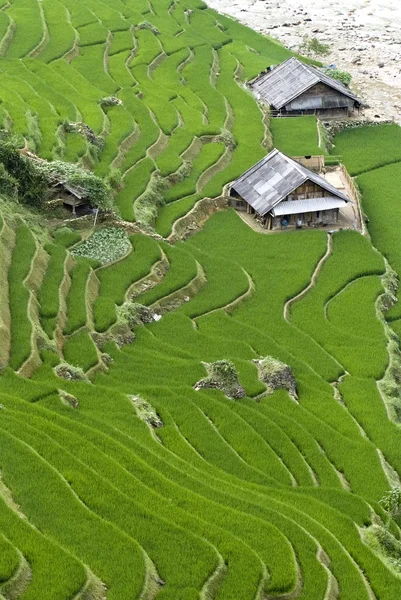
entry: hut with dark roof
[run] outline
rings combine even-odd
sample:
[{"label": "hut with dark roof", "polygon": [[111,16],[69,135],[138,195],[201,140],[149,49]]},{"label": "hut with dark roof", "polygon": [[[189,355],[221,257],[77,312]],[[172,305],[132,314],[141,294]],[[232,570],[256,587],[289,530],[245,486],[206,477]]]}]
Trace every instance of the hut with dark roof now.
[{"label": "hut with dark roof", "polygon": [[306,64],[293,56],[281,64],[261,74],[249,84],[256,97],[268,105],[274,115],[289,116],[294,115],[315,114],[324,118],[348,116],[351,112],[362,107],[362,102],[348,87],[314,67]]},{"label": "hut with dark roof", "polygon": [[238,210],[244,210],[255,215],[267,229],[277,229],[290,226],[311,226],[335,224],[338,220],[340,210],[346,207],[351,200],[322,177],[275,149],[231,184],[230,189],[231,205]]},{"label": "hut with dark roof", "polygon": [[68,183],[67,181],[62,180],[54,183],[53,187],[51,189],[52,195],[64,204],[65,207],[71,210],[73,215],[76,216],[76,212],[77,208],[85,209],[89,207],[88,197],[89,195],[87,190],[79,186],[75,186]]}]

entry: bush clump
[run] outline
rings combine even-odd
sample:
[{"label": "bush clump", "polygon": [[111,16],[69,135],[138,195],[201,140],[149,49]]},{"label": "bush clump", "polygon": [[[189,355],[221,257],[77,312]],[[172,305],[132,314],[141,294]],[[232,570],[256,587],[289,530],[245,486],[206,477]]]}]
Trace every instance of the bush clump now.
[{"label": "bush clump", "polygon": [[65,362],[63,362],[56,366],[55,366],[54,370],[57,376],[64,379],[71,381],[89,381],[88,377],[87,377],[82,369],[69,364]]},{"label": "bush clump", "polygon": [[254,361],[258,368],[260,380],[266,384],[267,392],[269,395],[274,393],[275,390],[282,389],[288,390],[287,391],[294,400],[298,398],[297,394],[296,381],[291,369],[289,366],[270,356],[267,356],[262,359]]},{"label": "bush clump", "polygon": [[11,137],[7,136],[0,139],[0,193],[16,198],[21,202],[30,206],[37,207],[41,206],[46,196],[48,189],[48,183],[45,176],[34,162],[22,154],[19,149],[16,140]]},{"label": "bush clump", "polygon": [[348,87],[352,81],[352,77],[350,73],[337,69],[333,69],[329,68],[324,70],[325,73],[333,79],[334,79],[342,83],[346,86]]},{"label": "bush clump", "polygon": [[18,197],[18,191],[19,185],[18,180],[7,171],[2,163],[0,163],[0,194],[15,199]]},{"label": "bush clump", "polygon": [[129,396],[133,404],[136,411],[138,417],[143,421],[153,428],[158,428],[163,427],[164,423],[152,405],[145,400],[140,396]]},{"label": "bush clump", "polygon": [[73,256],[86,258],[98,261],[103,265],[113,262],[118,260],[128,253],[132,248],[128,235],[123,229],[115,227],[106,227],[95,232],[89,239],[75,247],[71,252]]},{"label": "bush clump", "polygon": [[129,301],[125,301],[122,305],[117,307],[117,317],[119,322],[122,323],[127,324],[130,329],[132,329],[136,326],[147,323],[150,323],[154,321],[154,314],[153,310],[141,304]]},{"label": "bush clump", "polygon": [[303,42],[300,46],[299,49],[300,52],[307,55],[325,56],[330,53],[330,46],[321,42],[315,37],[310,38],[306,33],[303,38]]},{"label": "bush clump", "polygon": [[58,392],[61,402],[66,405],[72,408],[77,409],[79,408],[79,402],[77,398],[73,395],[65,391],[66,390],[59,389]]},{"label": "bush clump", "polygon": [[366,530],[365,535],[367,542],[377,554],[381,555],[386,562],[397,571],[401,571],[401,542],[392,535],[388,529],[380,525],[373,525]]},{"label": "bush clump", "polygon": [[149,21],[145,21],[137,25],[137,30],[147,30],[151,31],[154,35],[159,35],[160,33],[159,29],[151,23]]},{"label": "bush clump", "polygon": [[103,148],[104,144],[104,139],[101,137],[96,135],[92,129],[86,124],[82,122],[68,122],[64,124],[64,128],[67,133],[77,133],[83,137],[88,140],[88,142],[101,149]]},{"label": "bush clump", "polygon": [[99,104],[103,107],[122,106],[123,102],[118,98],[113,96],[114,97],[106,97],[99,100]]},{"label": "bush clump", "polygon": [[75,164],[58,161],[39,161],[36,165],[37,170],[46,178],[46,192],[49,184],[59,181],[65,181],[73,187],[83,188],[87,193],[87,201],[91,206],[104,210],[111,210],[113,206],[111,189],[107,182],[104,181],[92,173]]},{"label": "bush clump", "polygon": [[246,396],[246,390],[239,384],[238,377],[234,364],[228,360],[221,360],[211,363],[202,363],[207,371],[208,375],[206,378],[202,379],[195,384],[194,389],[197,390],[211,388],[220,390],[228,397],[234,400],[242,398]]}]

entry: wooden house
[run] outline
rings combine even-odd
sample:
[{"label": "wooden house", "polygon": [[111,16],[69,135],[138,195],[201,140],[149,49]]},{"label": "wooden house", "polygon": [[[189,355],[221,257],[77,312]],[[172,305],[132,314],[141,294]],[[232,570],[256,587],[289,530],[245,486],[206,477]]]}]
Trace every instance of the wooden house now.
[{"label": "wooden house", "polygon": [[53,185],[52,190],[57,199],[62,201],[63,205],[70,210],[75,217],[77,208],[87,208],[88,204],[87,197],[88,199],[88,192],[84,188],[70,185],[67,181],[58,181]]},{"label": "wooden house", "polygon": [[324,118],[337,117],[346,117],[355,110],[361,108],[362,102],[348,87],[314,67],[306,64],[294,57],[292,57],[281,64],[262,73],[255,79],[248,84],[257,98],[269,106],[273,115],[286,116],[315,114]]},{"label": "wooden house", "polygon": [[335,224],[339,217],[339,211],[352,201],[348,197],[333,186],[320,175],[311,171],[302,165],[275,149],[230,185],[230,203],[234,208],[254,214],[267,229],[277,229],[290,226],[311,226]]}]

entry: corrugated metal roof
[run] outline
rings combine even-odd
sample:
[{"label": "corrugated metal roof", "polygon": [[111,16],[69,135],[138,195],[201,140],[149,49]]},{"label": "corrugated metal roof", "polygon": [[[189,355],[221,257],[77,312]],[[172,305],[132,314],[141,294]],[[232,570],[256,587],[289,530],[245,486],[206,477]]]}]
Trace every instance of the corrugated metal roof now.
[{"label": "corrugated metal roof", "polygon": [[316,84],[321,82],[336,90],[342,94],[361,104],[361,100],[339,81],[333,79],[321,71],[310,65],[306,65],[296,58],[292,57],[287,60],[267,73],[260,76],[251,83],[251,88],[273,107],[279,110]]},{"label": "corrugated metal roof", "polygon": [[334,196],[348,202],[349,198],[343,194],[321,177],[275,149],[245,173],[232,184],[231,188],[253,207],[257,213],[263,216],[305,182],[311,180]]},{"label": "corrugated metal roof", "polygon": [[322,198],[317,198],[301,200],[288,201],[284,201],[278,204],[271,212],[273,217],[294,214],[303,214],[308,212],[312,212],[328,210],[345,207],[348,203],[342,199],[331,197],[324,197]]}]

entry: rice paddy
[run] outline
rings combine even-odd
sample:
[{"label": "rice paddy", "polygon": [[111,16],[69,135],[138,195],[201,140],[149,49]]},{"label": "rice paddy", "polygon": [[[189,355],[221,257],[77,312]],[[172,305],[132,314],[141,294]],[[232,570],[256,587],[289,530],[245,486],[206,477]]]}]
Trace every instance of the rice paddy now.
[{"label": "rice paddy", "polygon": [[[320,153],[315,118],[270,120],[243,84],[261,70],[290,56],[282,46],[207,8],[201,0],[117,0],[109,4],[96,2],[15,0],[0,10],[3,123],[39,156],[79,163],[105,179],[120,171],[121,181],[113,190],[116,214],[93,230],[92,222],[82,220],[80,228],[46,226],[45,219],[0,198],[0,598],[31,600],[262,600],[274,598],[309,600],[394,600],[401,597],[401,554],[389,562],[381,545],[369,543],[370,526],[381,527],[397,549],[401,538],[399,516],[386,514],[379,501],[401,478],[400,380],[399,301],[386,312],[392,268],[400,274],[397,195],[400,179],[396,128],[391,126],[341,133],[334,150],[358,177],[371,238],[352,231],[304,230],[264,236],[247,226],[231,208],[212,214],[199,231],[173,244],[165,239],[202,199],[222,197],[224,186],[266,154],[273,142],[286,153],[304,155]],[[244,396],[233,401],[218,388],[199,387],[209,363],[231,361]],[[294,396],[283,385],[271,390],[261,375],[261,359],[269,356],[290,368],[297,389]],[[97,145],[64,125],[84,121],[103,142]],[[387,163],[382,150],[389,135],[393,141]]]}]

